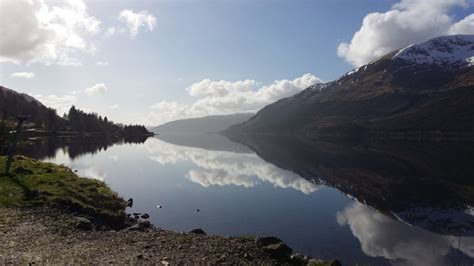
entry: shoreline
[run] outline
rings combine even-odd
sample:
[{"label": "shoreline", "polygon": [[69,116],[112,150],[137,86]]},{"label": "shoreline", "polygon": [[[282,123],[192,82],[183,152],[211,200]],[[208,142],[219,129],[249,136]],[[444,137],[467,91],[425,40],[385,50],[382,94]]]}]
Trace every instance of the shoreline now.
[{"label": "shoreline", "polygon": [[284,244],[278,245],[262,245],[261,240],[242,237],[235,237],[213,236],[195,233],[181,233],[155,228],[151,228],[143,230],[84,230],[77,227],[81,217],[48,208],[21,209],[0,207],[0,263],[9,264],[27,264],[31,263],[46,264],[79,263],[84,264],[151,264],[245,264],[268,265],[341,265],[336,262],[329,262],[318,260],[312,260],[301,255],[292,255],[280,248]]},{"label": "shoreline", "polygon": [[[199,229],[186,233],[182,233],[165,230],[153,226],[147,219],[136,219],[125,214],[126,202],[102,182],[86,178],[79,177],[69,168],[39,161],[23,156],[15,156],[12,167],[12,176],[0,175],[0,262],[5,264],[46,263],[62,263],[66,262],[94,264],[116,263],[121,264],[127,263],[196,264],[247,264],[270,265],[281,264],[304,265],[340,265],[339,261],[325,261],[313,259],[301,254],[293,254],[293,250],[277,237],[266,237],[252,238],[240,236],[233,237],[211,236]],[[0,157],[0,169],[3,165],[6,157]]]}]

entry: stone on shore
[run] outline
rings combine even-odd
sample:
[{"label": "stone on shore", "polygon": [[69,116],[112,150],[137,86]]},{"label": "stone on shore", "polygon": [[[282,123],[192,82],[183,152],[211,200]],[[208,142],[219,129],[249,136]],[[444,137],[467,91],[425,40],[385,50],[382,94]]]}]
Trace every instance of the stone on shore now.
[{"label": "stone on shore", "polygon": [[199,229],[194,229],[190,231],[190,233],[203,235],[207,235],[206,234],[202,229],[198,228]]}]

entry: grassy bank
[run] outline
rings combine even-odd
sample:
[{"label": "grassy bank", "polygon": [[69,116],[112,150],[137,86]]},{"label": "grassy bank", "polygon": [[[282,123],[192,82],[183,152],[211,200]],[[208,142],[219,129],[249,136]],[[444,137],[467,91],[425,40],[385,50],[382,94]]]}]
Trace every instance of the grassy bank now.
[{"label": "grassy bank", "polygon": [[64,166],[57,165],[50,163],[45,163],[23,156],[15,156],[11,168],[10,175],[3,174],[3,169],[5,168],[6,156],[0,156],[0,193],[0,206],[7,207],[30,207],[45,206],[64,209],[70,212],[76,213],[87,216],[92,219],[95,223],[112,227],[118,229],[124,226],[125,218],[125,214],[124,210],[125,202],[114,192],[102,182],[97,180],[79,177],[70,169]]}]

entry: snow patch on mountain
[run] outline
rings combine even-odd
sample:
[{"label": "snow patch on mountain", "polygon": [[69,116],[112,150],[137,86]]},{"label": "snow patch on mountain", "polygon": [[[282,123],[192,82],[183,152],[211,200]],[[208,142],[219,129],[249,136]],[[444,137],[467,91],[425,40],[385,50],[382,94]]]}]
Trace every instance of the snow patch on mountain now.
[{"label": "snow patch on mountain", "polygon": [[409,46],[398,51],[391,59],[401,59],[414,64],[432,64],[443,65],[472,66],[474,61],[474,35],[454,35],[452,36],[445,36],[432,39],[423,43]]}]

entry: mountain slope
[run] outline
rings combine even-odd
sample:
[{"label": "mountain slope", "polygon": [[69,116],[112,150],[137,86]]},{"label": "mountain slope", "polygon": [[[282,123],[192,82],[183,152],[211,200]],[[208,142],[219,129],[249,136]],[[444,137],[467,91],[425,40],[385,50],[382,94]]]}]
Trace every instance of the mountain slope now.
[{"label": "mountain slope", "polygon": [[3,121],[3,117],[8,121],[16,121],[16,115],[31,115],[27,122],[30,123],[34,123],[38,127],[45,127],[47,128],[53,125],[60,124],[64,122],[62,118],[57,115],[55,110],[47,107],[34,98],[26,94],[17,92],[2,86],[0,86],[0,116]]},{"label": "mountain slope", "polygon": [[238,114],[224,115],[218,115],[195,118],[177,120],[170,122],[164,124],[150,129],[153,132],[161,134],[192,134],[215,133],[220,132],[228,128],[233,125],[241,123],[247,121],[254,114],[248,113],[236,113]]},{"label": "mountain slope", "polygon": [[265,107],[247,122],[231,127],[226,133],[235,135],[246,134],[296,135],[320,135],[362,137],[376,137],[428,139],[437,138],[474,139],[474,63],[474,35],[456,35],[435,38],[424,43],[393,51],[374,61],[351,71],[334,81],[323,84],[316,84],[291,97],[280,100]]}]

